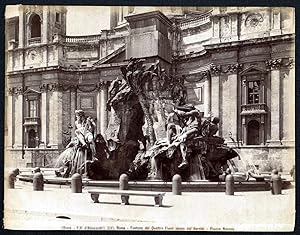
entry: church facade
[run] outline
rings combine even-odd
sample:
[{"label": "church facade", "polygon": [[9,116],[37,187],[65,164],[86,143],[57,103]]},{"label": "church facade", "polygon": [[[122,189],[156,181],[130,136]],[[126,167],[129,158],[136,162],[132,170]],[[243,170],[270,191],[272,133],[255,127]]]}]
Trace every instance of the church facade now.
[{"label": "church facade", "polygon": [[111,7],[110,29],[101,31],[100,35],[66,36],[66,8],[59,6],[20,6],[18,17],[6,19],[7,40],[6,45],[6,94],[5,98],[6,110],[5,135],[6,160],[12,165],[22,167],[29,166],[46,165],[62,151],[74,133],[75,109],[82,109],[97,121],[97,132],[104,134],[108,124],[109,114],[106,108],[108,93],[112,81],[122,76],[120,69],[131,57],[144,58],[148,66],[158,60],[170,76],[183,77],[187,91],[187,101],[199,109],[206,118],[216,116],[220,118],[219,135],[223,137],[227,143],[239,149],[240,153],[249,156],[255,164],[264,170],[276,167],[288,171],[294,163],[295,129],[294,113],[295,99],[295,72],[294,68],[295,52],[295,17],[293,8],[256,7],[216,7],[212,8],[190,7]]}]

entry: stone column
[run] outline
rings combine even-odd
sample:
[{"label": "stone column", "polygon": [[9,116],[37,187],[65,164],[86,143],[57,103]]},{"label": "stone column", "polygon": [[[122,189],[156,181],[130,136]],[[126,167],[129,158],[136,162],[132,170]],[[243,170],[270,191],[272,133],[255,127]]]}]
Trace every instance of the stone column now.
[{"label": "stone column", "polygon": [[280,68],[282,61],[281,59],[274,59],[276,60],[272,60],[266,61],[266,65],[271,69],[271,100],[270,108],[271,122],[271,136],[269,141],[267,142],[271,145],[279,145],[280,143],[280,103],[281,99],[280,84]]},{"label": "stone column", "polygon": [[106,108],[107,99],[108,95],[108,88],[106,83],[102,88],[100,94],[100,99],[101,103],[100,108],[100,118],[101,122],[100,125],[101,133],[104,137],[105,132],[107,128],[108,122],[108,116]]},{"label": "stone column", "polygon": [[204,116],[207,117],[210,115],[211,109],[211,92],[210,92],[211,90],[210,77],[207,77],[207,78],[204,83]]},{"label": "stone column", "polygon": [[20,86],[17,90],[17,95],[15,96],[14,109],[15,110],[14,115],[15,115],[14,122],[13,124],[16,131],[15,132],[15,141],[13,147],[16,148],[22,148],[23,144],[23,137],[24,133],[23,124],[23,101],[23,88],[21,87]]},{"label": "stone column", "polygon": [[42,35],[41,42],[46,44],[47,42],[48,44],[48,24],[47,26],[48,22],[48,6],[44,6],[43,9],[43,14],[42,12],[43,17],[42,22]]},{"label": "stone column", "polygon": [[41,98],[41,142],[42,140],[47,147],[48,141],[48,126],[49,122],[48,118],[49,114],[48,109],[47,89],[44,85],[44,88],[42,85],[41,89],[42,93]]}]

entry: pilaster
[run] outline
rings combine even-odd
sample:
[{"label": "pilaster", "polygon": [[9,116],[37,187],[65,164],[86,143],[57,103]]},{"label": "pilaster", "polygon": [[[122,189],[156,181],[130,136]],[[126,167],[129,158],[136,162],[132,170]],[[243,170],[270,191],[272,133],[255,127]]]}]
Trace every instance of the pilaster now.
[{"label": "pilaster", "polygon": [[222,102],[222,135],[228,142],[232,142],[231,137],[236,141],[238,140],[238,98],[237,100],[238,94],[238,77],[237,75],[238,71],[241,67],[241,65],[237,63],[233,63],[226,66],[221,66],[223,67],[222,72],[228,77],[223,77],[224,81],[222,81],[222,98],[221,96]]},{"label": "pilaster", "polygon": [[270,36],[279,35],[281,34],[281,17],[280,8],[272,8],[272,12],[271,15],[272,13],[271,23],[272,27],[270,32]]},{"label": "pilaster", "polygon": [[48,6],[44,6],[43,9],[42,16],[43,14],[42,23],[42,41],[41,39],[42,43],[43,43],[47,44],[48,42],[48,25],[47,25],[49,21],[48,17],[49,15],[49,13]]},{"label": "pilaster", "polygon": [[13,148],[22,148],[23,144],[23,115],[24,107],[23,109],[24,104],[23,97],[24,88],[22,87],[18,87],[15,92],[16,96],[15,94],[14,108],[15,108],[14,113],[15,116],[13,120],[14,120],[13,126],[14,124],[15,134],[14,132],[15,139],[14,143]]},{"label": "pilaster", "polygon": [[210,78],[208,75],[204,83],[204,115],[205,117],[209,117],[209,116],[211,112],[211,83]]},{"label": "pilaster", "polygon": [[23,6],[19,6],[19,48],[23,48],[24,47],[24,43],[25,29],[25,18],[24,20],[25,16]]},{"label": "pilaster", "polygon": [[71,136],[74,137],[75,135],[75,115],[76,105],[77,97],[76,93],[76,89],[75,87],[72,89],[70,89],[70,103],[71,101],[70,108],[70,117],[71,123],[70,123],[72,126]]},{"label": "pilaster", "polygon": [[14,139],[14,101],[13,90],[11,87],[8,92],[7,100],[6,115],[6,119],[5,123],[7,127],[7,137],[5,141],[6,141],[6,147],[11,148],[13,147]]},{"label": "pilaster", "polygon": [[211,75],[211,115],[219,117],[220,115],[220,79],[221,67],[216,65],[211,65],[210,69]]},{"label": "pilaster", "polygon": [[41,142],[42,140],[47,147],[48,141],[48,132],[49,132],[48,128],[49,116],[48,97],[46,84],[44,84],[40,86],[40,91],[42,92],[41,97],[41,114],[40,112],[41,118]]},{"label": "pilaster", "polygon": [[52,148],[60,148],[63,146],[62,129],[62,108],[63,110],[62,103],[62,88],[60,84],[56,83],[54,84],[50,84],[48,88],[49,90],[49,113],[51,116],[51,118],[49,118],[49,143],[48,145]]},{"label": "pilaster", "polygon": [[281,127],[280,116],[280,103],[281,99],[280,84],[280,67],[282,63],[282,59],[273,59],[275,60],[270,60],[266,61],[266,65],[271,72],[271,102],[270,106],[271,124],[271,134],[270,139],[266,142],[270,145],[280,145],[280,131]]}]

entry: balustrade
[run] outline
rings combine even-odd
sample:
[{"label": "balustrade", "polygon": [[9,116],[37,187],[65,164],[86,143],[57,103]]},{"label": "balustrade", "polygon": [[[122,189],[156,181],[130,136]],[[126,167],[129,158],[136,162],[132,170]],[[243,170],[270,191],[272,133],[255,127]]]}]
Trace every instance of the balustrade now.
[{"label": "balustrade", "polygon": [[99,41],[101,37],[101,34],[99,34],[97,35],[80,36],[66,36],[65,38],[65,42],[72,43],[87,43],[97,41]]},{"label": "balustrade", "polygon": [[40,121],[40,118],[38,117],[25,117],[25,119],[24,117],[25,121],[24,125],[38,125]]},{"label": "balustrade", "polygon": [[179,24],[181,25],[179,25],[182,30],[193,27],[196,27],[207,23],[210,22],[211,11],[209,12],[208,12],[202,15],[195,18],[184,21]]},{"label": "balustrade", "polygon": [[266,104],[264,103],[259,103],[255,104],[249,104],[241,105],[242,111],[241,115],[242,114],[259,113],[266,113]]},{"label": "balustrade", "polygon": [[31,38],[28,40],[28,44],[30,45],[37,44],[41,43],[41,37],[34,37],[36,38]]}]

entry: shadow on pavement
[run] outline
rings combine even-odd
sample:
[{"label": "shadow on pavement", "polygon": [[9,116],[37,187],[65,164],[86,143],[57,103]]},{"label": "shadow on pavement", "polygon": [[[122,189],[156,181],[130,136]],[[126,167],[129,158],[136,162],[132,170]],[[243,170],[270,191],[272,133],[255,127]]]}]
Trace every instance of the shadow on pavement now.
[{"label": "shadow on pavement", "polygon": [[[115,202],[101,202],[100,200],[100,203],[95,203],[91,202],[96,205],[98,204],[99,205],[103,204],[108,205],[119,205],[123,207],[138,206],[136,207],[145,206],[150,207],[154,207],[154,205],[152,204],[141,204],[131,203],[128,205],[121,205],[121,203]],[[167,205],[163,205],[159,208],[170,208],[173,206]]]}]

